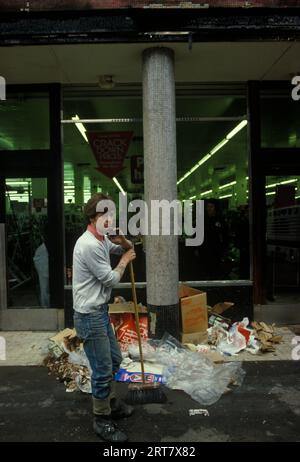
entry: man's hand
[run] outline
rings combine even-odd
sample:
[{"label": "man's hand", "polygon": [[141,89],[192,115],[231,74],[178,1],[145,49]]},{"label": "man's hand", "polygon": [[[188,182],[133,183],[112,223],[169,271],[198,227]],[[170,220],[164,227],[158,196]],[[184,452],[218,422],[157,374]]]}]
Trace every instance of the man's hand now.
[{"label": "man's hand", "polygon": [[115,244],[120,245],[125,249],[130,249],[133,247],[132,243],[128,240],[126,238],[122,231],[118,228],[117,227],[114,231],[116,235],[109,235],[109,238],[111,242]]},{"label": "man's hand", "polygon": [[125,262],[126,265],[130,262],[134,260],[136,258],[136,254],[134,250],[135,249],[130,249],[122,256],[121,261]]}]

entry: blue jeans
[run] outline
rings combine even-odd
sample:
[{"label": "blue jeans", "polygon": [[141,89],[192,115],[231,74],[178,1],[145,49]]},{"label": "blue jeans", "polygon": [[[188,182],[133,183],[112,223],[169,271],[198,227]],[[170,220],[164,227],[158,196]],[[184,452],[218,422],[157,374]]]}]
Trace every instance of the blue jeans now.
[{"label": "blue jeans", "polygon": [[108,311],[108,304],[102,304],[95,312],[84,314],[75,311],[74,318],[74,324],[78,337],[82,339],[84,350],[88,359],[92,370],[91,383],[93,396],[98,399],[105,399],[109,396],[111,389],[111,382],[115,374],[119,369],[122,358],[119,346],[111,326]]}]

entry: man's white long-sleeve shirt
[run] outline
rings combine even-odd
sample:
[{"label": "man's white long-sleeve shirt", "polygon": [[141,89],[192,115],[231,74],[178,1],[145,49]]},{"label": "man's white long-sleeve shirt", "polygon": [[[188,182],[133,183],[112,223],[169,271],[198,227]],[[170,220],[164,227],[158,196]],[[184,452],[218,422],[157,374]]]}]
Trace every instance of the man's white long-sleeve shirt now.
[{"label": "man's white long-sleeve shirt", "polygon": [[125,250],[119,245],[113,244],[105,235],[101,240],[96,237],[95,233],[91,232],[88,228],[76,242],[73,253],[73,307],[75,311],[83,313],[89,313],[98,309],[101,304],[108,303],[110,298],[112,289],[120,280],[120,272],[112,270],[110,262],[110,253],[122,255]]}]

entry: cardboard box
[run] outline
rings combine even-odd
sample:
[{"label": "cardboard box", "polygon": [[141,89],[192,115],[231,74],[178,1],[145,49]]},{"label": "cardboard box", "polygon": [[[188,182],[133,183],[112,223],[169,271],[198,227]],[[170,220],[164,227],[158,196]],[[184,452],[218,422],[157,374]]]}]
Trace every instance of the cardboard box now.
[{"label": "cardboard box", "polygon": [[180,307],[181,311],[182,331],[185,334],[191,334],[195,333],[206,332],[208,325],[207,302],[207,297],[206,293],[199,290],[184,285],[180,285],[179,289]]},{"label": "cardboard box", "polygon": [[[133,315],[135,311],[134,308],[134,303],[132,302],[126,302],[124,303],[115,303],[109,304],[109,314],[114,314],[133,313]],[[140,304],[138,304],[138,309],[139,313],[147,313],[147,308],[143,306]]]},{"label": "cardboard box", "polygon": [[192,333],[188,334],[184,333],[181,333],[181,342],[182,344],[187,343],[191,343],[197,345],[202,344],[206,344],[208,340],[208,336],[207,332],[195,332],[197,333]]},{"label": "cardboard box", "polygon": [[[110,316],[115,332],[117,339],[120,344],[121,351],[127,351],[130,344],[134,344],[138,342],[138,338],[135,323],[135,316],[131,313],[125,313],[121,314],[114,314]],[[141,337],[143,341],[148,341],[148,316],[139,314],[139,321],[140,327]]]},{"label": "cardboard box", "polygon": [[[109,311],[110,319],[114,329],[117,339],[120,344],[121,351],[127,351],[129,345],[133,343],[137,343],[138,339],[135,323],[134,308],[133,302],[127,302],[123,303],[119,303],[109,304]],[[140,328],[142,340],[147,341],[148,339],[148,323],[147,308],[141,305],[138,305],[139,313],[139,318]]]},{"label": "cardboard box", "polygon": [[234,306],[234,303],[230,302],[221,302],[219,303],[215,304],[213,308],[209,307],[208,308],[211,312],[211,313],[215,314],[219,314],[220,315],[230,308]]}]

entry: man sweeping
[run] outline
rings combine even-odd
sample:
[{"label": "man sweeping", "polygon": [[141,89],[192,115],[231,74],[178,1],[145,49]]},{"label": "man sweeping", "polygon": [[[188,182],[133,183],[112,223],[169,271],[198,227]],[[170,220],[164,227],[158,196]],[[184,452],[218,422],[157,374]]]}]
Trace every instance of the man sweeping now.
[{"label": "man sweeping", "polygon": [[[118,343],[111,326],[108,311],[108,302],[110,298],[112,288],[121,280],[127,265],[136,257],[132,243],[121,234],[110,238],[100,231],[111,226],[111,219],[104,213],[98,213],[100,201],[106,201],[110,198],[100,193],[95,193],[85,205],[84,213],[90,222],[87,229],[77,241],[73,253],[73,288],[74,324],[77,334],[83,341],[83,346],[92,370],[91,382],[94,419],[93,426],[95,433],[107,442],[125,442],[127,438],[126,434],[118,428],[113,419],[131,416],[133,408],[116,398],[114,374],[118,371],[122,358]],[[110,259],[110,253],[121,255],[119,263],[114,269],[111,268]]]}]

